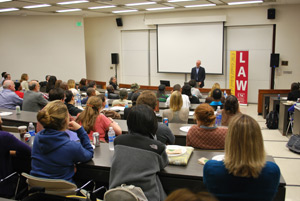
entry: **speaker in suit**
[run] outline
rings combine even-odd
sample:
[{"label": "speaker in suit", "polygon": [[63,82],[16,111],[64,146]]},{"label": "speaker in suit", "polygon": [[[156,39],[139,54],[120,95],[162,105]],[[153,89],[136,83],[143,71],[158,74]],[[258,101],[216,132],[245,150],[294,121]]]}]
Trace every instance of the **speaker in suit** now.
[{"label": "speaker in suit", "polygon": [[197,80],[196,81],[197,83],[200,88],[203,88],[204,87],[205,73],[205,68],[201,67],[200,64],[201,66],[201,62],[199,59],[196,63],[196,67],[193,67],[191,71],[191,79]]}]

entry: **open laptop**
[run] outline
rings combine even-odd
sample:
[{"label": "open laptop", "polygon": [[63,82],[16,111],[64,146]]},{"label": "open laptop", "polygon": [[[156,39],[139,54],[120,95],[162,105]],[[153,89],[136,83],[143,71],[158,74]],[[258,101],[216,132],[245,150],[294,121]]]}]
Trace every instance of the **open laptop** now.
[{"label": "open laptop", "polygon": [[168,80],[160,80],[160,84],[162,84],[166,86],[170,87],[170,81]]}]

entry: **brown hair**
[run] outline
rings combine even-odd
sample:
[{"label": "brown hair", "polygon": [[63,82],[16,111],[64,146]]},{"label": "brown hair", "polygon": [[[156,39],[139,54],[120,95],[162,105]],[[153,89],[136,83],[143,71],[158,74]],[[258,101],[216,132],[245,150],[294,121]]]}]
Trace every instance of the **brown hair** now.
[{"label": "brown hair", "polygon": [[55,88],[59,88],[62,82],[62,80],[56,80],[55,84]]},{"label": "brown hair", "polygon": [[79,83],[79,87],[82,87],[87,85],[87,79],[83,78],[82,78]]},{"label": "brown hair", "polygon": [[224,162],[225,166],[229,173],[235,176],[244,177],[252,177],[257,178],[265,164],[265,152],[264,147],[263,140],[260,127],[256,121],[251,117],[245,114],[241,114],[233,118],[229,125],[228,131],[225,142],[225,157]]},{"label": "brown hair", "polygon": [[68,115],[68,110],[66,106],[63,102],[59,100],[54,100],[56,101],[49,102],[42,110],[38,112],[37,116],[37,120],[42,124],[44,128],[48,128],[57,130],[61,130],[66,129],[68,125],[67,124]]},{"label": "brown hair", "polygon": [[28,79],[28,74],[24,73],[21,75],[20,83],[23,81],[27,81]]},{"label": "brown hair", "polygon": [[67,82],[68,86],[69,89],[74,88],[75,88],[75,81],[73,79],[69,79]]},{"label": "brown hair", "polygon": [[178,111],[182,108],[183,102],[181,94],[179,91],[175,91],[171,94],[170,101],[170,109],[173,111]]},{"label": "brown hair", "polygon": [[136,103],[137,105],[141,104],[145,104],[149,106],[153,109],[155,109],[157,103],[156,100],[156,96],[154,92],[147,90],[145,91],[143,91],[139,96]]},{"label": "brown hair", "polygon": [[208,126],[212,124],[215,121],[216,117],[214,114],[214,109],[209,104],[203,103],[204,104],[200,104],[195,110],[194,113],[194,117],[197,121],[201,121],[202,122],[204,126]]},{"label": "brown hair", "polygon": [[87,102],[86,107],[83,112],[82,111],[78,117],[77,116],[76,122],[81,123],[84,128],[86,131],[88,133],[94,129],[94,125],[97,117],[98,117],[99,113],[100,108],[101,110],[102,105],[102,101],[100,96],[91,96],[93,97],[89,97]]},{"label": "brown hair", "polygon": [[210,193],[206,192],[201,192],[195,193],[193,192],[188,189],[184,188],[185,189],[179,189],[173,192],[167,197],[165,201],[217,201]]}]

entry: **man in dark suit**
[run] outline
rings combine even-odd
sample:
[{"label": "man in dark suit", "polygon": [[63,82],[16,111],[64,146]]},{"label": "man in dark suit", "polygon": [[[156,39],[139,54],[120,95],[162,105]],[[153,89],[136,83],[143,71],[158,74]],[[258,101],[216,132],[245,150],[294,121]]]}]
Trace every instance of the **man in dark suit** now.
[{"label": "man in dark suit", "polygon": [[191,73],[191,79],[197,80],[196,81],[197,83],[200,88],[203,88],[204,87],[205,73],[205,68],[201,67],[200,64],[201,66],[201,61],[199,60],[197,60],[196,65],[196,67],[193,67]]}]

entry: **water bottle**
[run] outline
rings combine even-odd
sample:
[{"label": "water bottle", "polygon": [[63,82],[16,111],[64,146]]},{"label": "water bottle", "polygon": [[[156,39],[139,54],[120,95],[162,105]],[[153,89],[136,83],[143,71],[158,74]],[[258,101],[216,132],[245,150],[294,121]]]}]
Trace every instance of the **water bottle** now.
[{"label": "water bottle", "polygon": [[32,122],[30,122],[28,128],[28,132],[30,135],[31,136],[29,140],[28,145],[32,147],[33,145],[35,134],[35,128]]},{"label": "water bottle", "polygon": [[217,111],[216,118],[216,126],[219,126],[217,127],[221,126],[222,115],[221,108],[220,106],[217,106],[217,110],[215,111]]},{"label": "water bottle", "polygon": [[278,100],[280,100],[280,94],[278,94]]},{"label": "water bottle", "polygon": [[106,89],[105,94],[106,99],[108,99],[108,91]]},{"label": "water bottle", "polygon": [[225,99],[227,98],[227,94],[225,89],[224,91],[224,95]]},{"label": "water bottle", "polygon": [[109,127],[108,135],[109,143],[109,150],[114,150],[114,146],[115,132],[112,127]]},{"label": "water bottle", "polygon": [[77,107],[81,107],[81,99],[80,94],[75,95],[77,96]]},{"label": "water bottle", "polygon": [[106,89],[105,94],[106,99],[105,97],[106,102],[105,107],[106,108],[108,108],[109,107],[108,102],[108,91]]},{"label": "water bottle", "polygon": [[125,108],[128,108],[128,102],[126,100],[125,104]]}]

